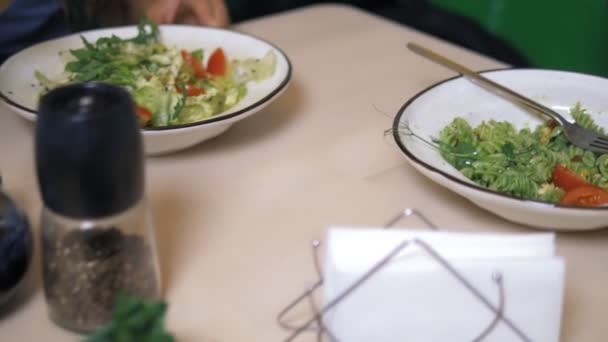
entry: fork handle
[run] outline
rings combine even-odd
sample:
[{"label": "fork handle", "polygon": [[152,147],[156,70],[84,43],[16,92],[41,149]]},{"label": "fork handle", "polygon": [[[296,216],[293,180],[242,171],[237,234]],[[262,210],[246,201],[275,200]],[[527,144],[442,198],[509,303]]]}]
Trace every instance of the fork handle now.
[{"label": "fork handle", "polygon": [[564,125],[569,123],[563,117],[547,107],[497,83],[460,64],[445,57],[429,49],[411,42],[406,44],[409,50],[417,54],[433,61],[458,73],[480,85],[491,92],[504,98],[514,103],[525,107],[534,111],[539,112],[555,120]]}]

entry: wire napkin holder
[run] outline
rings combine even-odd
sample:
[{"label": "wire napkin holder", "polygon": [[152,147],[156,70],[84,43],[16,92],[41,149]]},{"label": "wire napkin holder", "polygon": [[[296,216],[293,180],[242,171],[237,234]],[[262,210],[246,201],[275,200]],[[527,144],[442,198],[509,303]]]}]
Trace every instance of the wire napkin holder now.
[{"label": "wire napkin holder", "polygon": [[[363,284],[373,277],[387,265],[401,252],[405,249],[415,245],[422,249],[431,259],[439,265],[454,278],[482,304],[493,313],[494,317],[490,323],[480,329],[480,333],[471,341],[481,342],[502,322],[509,328],[520,341],[528,342],[532,341],[525,332],[504,314],[505,294],[503,283],[503,273],[496,271],[489,275],[497,288],[499,297],[498,305],[493,304],[481,291],[434,248],[420,238],[412,238],[404,240],[391,250],[387,254],[360,276],[333,299],[329,299],[323,307],[317,307],[315,300],[315,293],[323,286],[324,282],[320,260],[319,251],[322,244],[321,240],[313,240],[311,244],[313,257],[313,263],[318,279],[302,293],[289,303],[277,316],[277,321],[280,327],[288,331],[288,335],[283,341],[287,342],[293,341],[305,333],[315,333],[318,342],[326,339],[333,342],[340,342],[323,322],[324,315],[341,303]],[[418,210],[410,208],[406,208],[388,221],[383,227],[387,229],[392,228],[404,218],[415,217],[422,221],[429,230],[439,231],[438,227]],[[302,323],[296,324],[288,322],[287,316],[291,313],[306,300],[312,312],[312,316]]]}]

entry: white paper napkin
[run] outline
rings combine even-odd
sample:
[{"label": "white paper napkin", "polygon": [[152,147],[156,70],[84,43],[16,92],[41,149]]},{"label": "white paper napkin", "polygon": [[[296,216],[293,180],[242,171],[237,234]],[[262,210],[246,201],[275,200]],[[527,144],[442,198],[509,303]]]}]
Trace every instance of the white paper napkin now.
[{"label": "white paper napkin", "polygon": [[[505,317],[531,341],[559,342],[564,282],[564,261],[555,255],[554,235],[549,233],[521,234],[514,235],[453,233],[406,230],[383,230],[379,228],[357,229],[335,227],[329,229],[324,277],[324,299],[326,304],[335,298],[403,241],[417,238],[427,243],[443,257],[496,307],[500,306],[500,288],[493,279],[493,275],[500,274],[503,280]],[[413,243],[407,247],[385,267],[363,284],[325,315],[324,323],[340,342],[376,341],[441,342],[473,341],[495,320],[496,314],[426,252]],[[508,342],[523,340],[503,321],[499,321],[491,332],[483,341]]]}]

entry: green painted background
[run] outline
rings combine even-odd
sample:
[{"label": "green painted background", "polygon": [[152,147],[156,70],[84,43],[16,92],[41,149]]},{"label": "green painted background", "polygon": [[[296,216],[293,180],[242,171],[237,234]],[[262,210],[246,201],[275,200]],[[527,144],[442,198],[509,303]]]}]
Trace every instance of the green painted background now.
[{"label": "green painted background", "polygon": [[431,0],[437,6],[461,14],[474,20],[487,30],[497,35],[513,45],[517,49],[536,67],[577,71],[604,76],[608,76],[608,0]]}]

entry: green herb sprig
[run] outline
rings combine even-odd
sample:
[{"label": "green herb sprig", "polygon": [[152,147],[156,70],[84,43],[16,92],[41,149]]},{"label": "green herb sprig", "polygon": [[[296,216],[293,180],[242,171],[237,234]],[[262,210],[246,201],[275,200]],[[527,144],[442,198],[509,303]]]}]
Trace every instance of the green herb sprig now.
[{"label": "green herb sprig", "polygon": [[94,81],[104,81],[118,85],[127,86],[133,85],[136,79],[132,71],[133,67],[141,63],[146,63],[146,56],[128,55],[122,54],[121,48],[128,42],[140,45],[148,45],[158,43],[159,30],[157,25],[146,18],[142,18],[139,23],[137,36],[127,39],[123,39],[114,35],[100,38],[94,43],[89,42],[84,36],[81,36],[84,46],[83,48],[70,50],[71,55],[76,58],[65,65],[65,71],[71,72],[73,81],[81,82]]},{"label": "green herb sprig", "polygon": [[164,323],[164,318],[167,306],[165,302],[147,301],[139,298],[126,296],[120,296],[113,314],[112,320],[107,324],[93,332],[92,334],[85,338],[83,342],[174,342],[175,340],[173,336],[165,330]]},{"label": "green herb sprig", "polygon": [[169,123],[172,124],[177,124],[179,115],[183,109],[185,105],[187,97],[187,90],[186,86],[183,82],[179,82],[179,89],[181,89],[181,96],[175,106],[169,117]]}]

